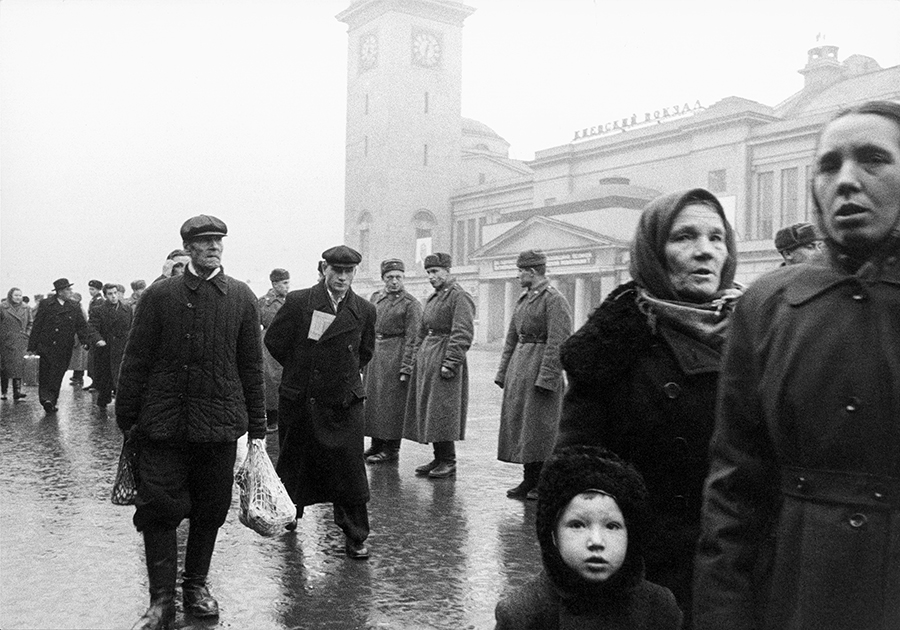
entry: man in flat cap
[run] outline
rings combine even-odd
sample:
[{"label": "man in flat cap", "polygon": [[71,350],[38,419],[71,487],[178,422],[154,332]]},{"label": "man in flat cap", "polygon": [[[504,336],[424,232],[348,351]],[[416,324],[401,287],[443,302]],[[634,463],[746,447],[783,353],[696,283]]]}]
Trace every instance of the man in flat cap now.
[{"label": "man in flat cap", "polygon": [[376,307],[353,292],[350,286],[362,255],[344,244],[323,251],[323,280],[310,288],[289,293],[282,308],[277,312],[265,336],[265,344],[271,354],[284,368],[280,387],[279,418],[280,451],[276,469],[297,507],[297,519],[302,517],[305,506],[325,502],[333,503],[334,519],[345,535],[345,553],[351,559],[365,559],[370,554],[364,543],[370,532],[367,507],[369,492],[363,455],[365,422],[363,401],[365,397],[360,371],[371,361],[375,344]]},{"label": "man in flat cap", "polygon": [[174,622],[178,549],[176,528],[184,518],[190,521],[182,578],[183,606],[186,615],[203,618],[219,616],[218,603],[208,590],[207,577],[219,527],[224,524],[231,502],[237,439],[247,432],[250,440],[265,440],[266,430],[259,317],[256,297],[246,284],[226,275],[220,263],[227,226],[215,216],[200,215],[187,220],[180,229],[184,247],[191,257],[184,274],[155,282],[146,289],[137,305],[120,372],[116,402],[116,416],[119,427],[137,448],[136,475],[138,482],[134,525],[143,534],[150,588],[150,606],[135,628],[146,629],[168,627]]},{"label": "man in flat cap", "polygon": [[429,281],[435,290],[426,300],[418,336],[419,347],[409,386],[404,437],[422,443],[433,443],[434,460],[415,469],[416,475],[434,478],[444,478],[456,474],[455,440],[464,440],[468,399],[468,374],[466,354],[473,340],[475,307],[473,299],[456,281],[451,274],[451,256],[445,253],[436,253],[427,256],[424,262]]},{"label": "man in flat cap", "polygon": [[[290,274],[286,269],[277,268],[272,270],[269,276],[271,287],[264,296],[260,297],[258,303],[260,314],[260,321],[264,335],[279,309],[283,306],[286,297],[290,289]],[[282,375],[282,367],[263,345],[265,398],[268,433],[278,431],[278,391]]]},{"label": "man in flat cap", "polygon": [[404,426],[408,381],[413,368],[417,347],[422,308],[418,300],[405,291],[403,284],[405,269],[403,261],[395,258],[381,262],[381,272],[384,288],[374,293],[370,299],[377,309],[376,330],[376,349],[373,360],[366,368],[366,434],[372,438],[371,446],[365,453],[367,462],[371,464],[397,461]]},{"label": "man in flat cap", "polygon": [[112,394],[117,388],[118,376],[133,315],[133,310],[123,303],[116,284],[108,283],[103,286],[104,301],[102,305],[92,311],[88,322],[106,342],[106,346],[97,348],[94,365],[95,375],[94,384],[98,392],[97,405],[104,410],[112,400]]},{"label": "man in flat cap", "polygon": [[[99,280],[93,279],[88,282],[88,290],[90,297],[87,307],[88,317],[88,322],[95,310],[104,304],[105,300],[103,293],[103,283]],[[96,358],[97,350],[93,347],[87,349],[87,375],[92,381],[82,389],[86,390],[97,390],[95,381],[97,380]]]},{"label": "man in flat cap", "polygon": [[80,343],[92,346],[102,346],[106,344],[89,325],[79,304],[72,300],[72,284],[64,277],[53,282],[54,294],[42,300],[36,313],[28,343],[27,350],[40,356],[38,367],[39,401],[47,414],[56,412],[58,399],[62,381],[71,359],[76,333]]},{"label": "man in flat cap", "polygon": [[522,251],[517,259],[518,279],[523,291],[518,300],[509,326],[495,383],[504,390],[498,444],[498,460],[525,465],[523,482],[507,491],[507,497],[537,499],[537,483],[544,460],[550,455],[556,442],[563,395],[563,372],[559,356],[560,345],[572,332],[571,310],[566,298],[546,279],[546,257],[542,250]]},{"label": "man in flat cap", "polygon": [[805,222],[801,222],[778,230],[774,240],[775,246],[783,258],[782,266],[815,262],[823,259],[823,239],[814,225]]}]

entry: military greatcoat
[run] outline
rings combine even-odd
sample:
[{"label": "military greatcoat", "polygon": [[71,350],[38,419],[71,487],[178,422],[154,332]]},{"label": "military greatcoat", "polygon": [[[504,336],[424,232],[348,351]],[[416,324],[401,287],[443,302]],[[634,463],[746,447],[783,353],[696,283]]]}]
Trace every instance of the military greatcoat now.
[{"label": "military greatcoat", "polygon": [[409,381],[401,381],[399,376],[412,374],[418,342],[418,336],[422,313],[422,308],[418,300],[404,290],[393,292],[382,290],[373,294],[370,299],[377,311],[375,352],[372,360],[367,367],[365,380],[366,390],[366,435],[382,440],[393,440],[402,438]]},{"label": "military greatcoat", "polygon": [[[419,347],[415,364],[410,381],[403,438],[423,443],[464,440],[468,399],[468,374],[466,354],[473,340],[475,307],[473,299],[453,278],[449,278],[444,285],[429,296],[424,307],[423,316],[418,335]],[[442,378],[441,367],[447,368],[452,374],[451,378]]]},{"label": "military greatcoat", "polygon": [[494,381],[503,386],[503,398],[498,445],[498,459],[505,462],[528,463],[544,461],[551,453],[556,441],[563,398],[563,372],[559,356],[560,345],[571,333],[571,316],[569,304],[563,295],[545,280],[521,294],[509,325],[499,369]]},{"label": "military greatcoat", "polygon": [[[278,410],[278,390],[282,376],[282,367],[272,356],[268,349],[263,346],[264,370],[265,400],[267,410]],[[278,311],[284,304],[285,298],[276,294],[275,289],[271,289],[258,301],[260,316],[260,322],[264,332],[268,329]]]}]

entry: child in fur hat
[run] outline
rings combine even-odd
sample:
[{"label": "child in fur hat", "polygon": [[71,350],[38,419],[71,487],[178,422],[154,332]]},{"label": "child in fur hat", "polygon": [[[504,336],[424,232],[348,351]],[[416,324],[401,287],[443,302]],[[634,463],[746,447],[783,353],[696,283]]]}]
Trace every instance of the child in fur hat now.
[{"label": "child in fur hat", "polygon": [[544,568],[539,575],[501,600],[496,607],[497,630],[559,629],[678,630],[682,623],[682,615],[670,590],[644,580],[642,548],[648,517],[647,491],[640,473],[613,453],[599,447],[573,446],[559,450],[544,466],[539,482],[536,527]]}]

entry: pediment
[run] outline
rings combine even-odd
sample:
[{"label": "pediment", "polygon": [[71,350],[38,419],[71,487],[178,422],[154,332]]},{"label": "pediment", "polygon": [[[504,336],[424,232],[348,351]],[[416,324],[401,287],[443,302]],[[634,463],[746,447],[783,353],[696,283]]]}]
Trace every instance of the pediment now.
[{"label": "pediment", "polygon": [[591,230],[556,219],[542,216],[536,216],[525,220],[486,243],[472,253],[473,259],[490,259],[516,256],[522,251],[529,249],[540,249],[548,253],[556,251],[569,251],[581,249],[593,249],[620,246],[628,246],[626,242],[605,236]]}]

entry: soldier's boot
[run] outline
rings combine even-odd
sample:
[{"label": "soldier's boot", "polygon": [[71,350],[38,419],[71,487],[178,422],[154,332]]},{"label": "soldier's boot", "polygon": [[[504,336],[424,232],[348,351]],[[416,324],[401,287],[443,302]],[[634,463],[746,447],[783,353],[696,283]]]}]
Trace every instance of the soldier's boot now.
[{"label": "soldier's boot", "polygon": [[384,440],[372,437],[370,447],[363,452],[364,459],[381,452],[384,446]]},{"label": "soldier's boot", "polygon": [[22,393],[21,388],[21,379],[17,378],[12,379],[13,391],[13,400],[19,400],[26,397],[26,394]]},{"label": "soldier's boot", "polygon": [[456,474],[456,464],[455,443],[452,441],[434,442],[434,449],[435,459],[440,463],[428,473],[429,478],[446,478]]},{"label": "soldier's boot", "polygon": [[184,609],[186,613],[198,618],[218,617],[219,613],[218,601],[209,592],[206,580],[219,528],[206,528],[198,527],[191,523],[186,550],[184,571],[182,577],[182,588]]},{"label": "soldier's boot", "polygon": [[176,611],[175,606],[175,592],[177,573],[177,530],[147,530],[143,532],[149,581],[150,605],[144,614],[131,629],[134,630],[169,630],[174,627]]}]

